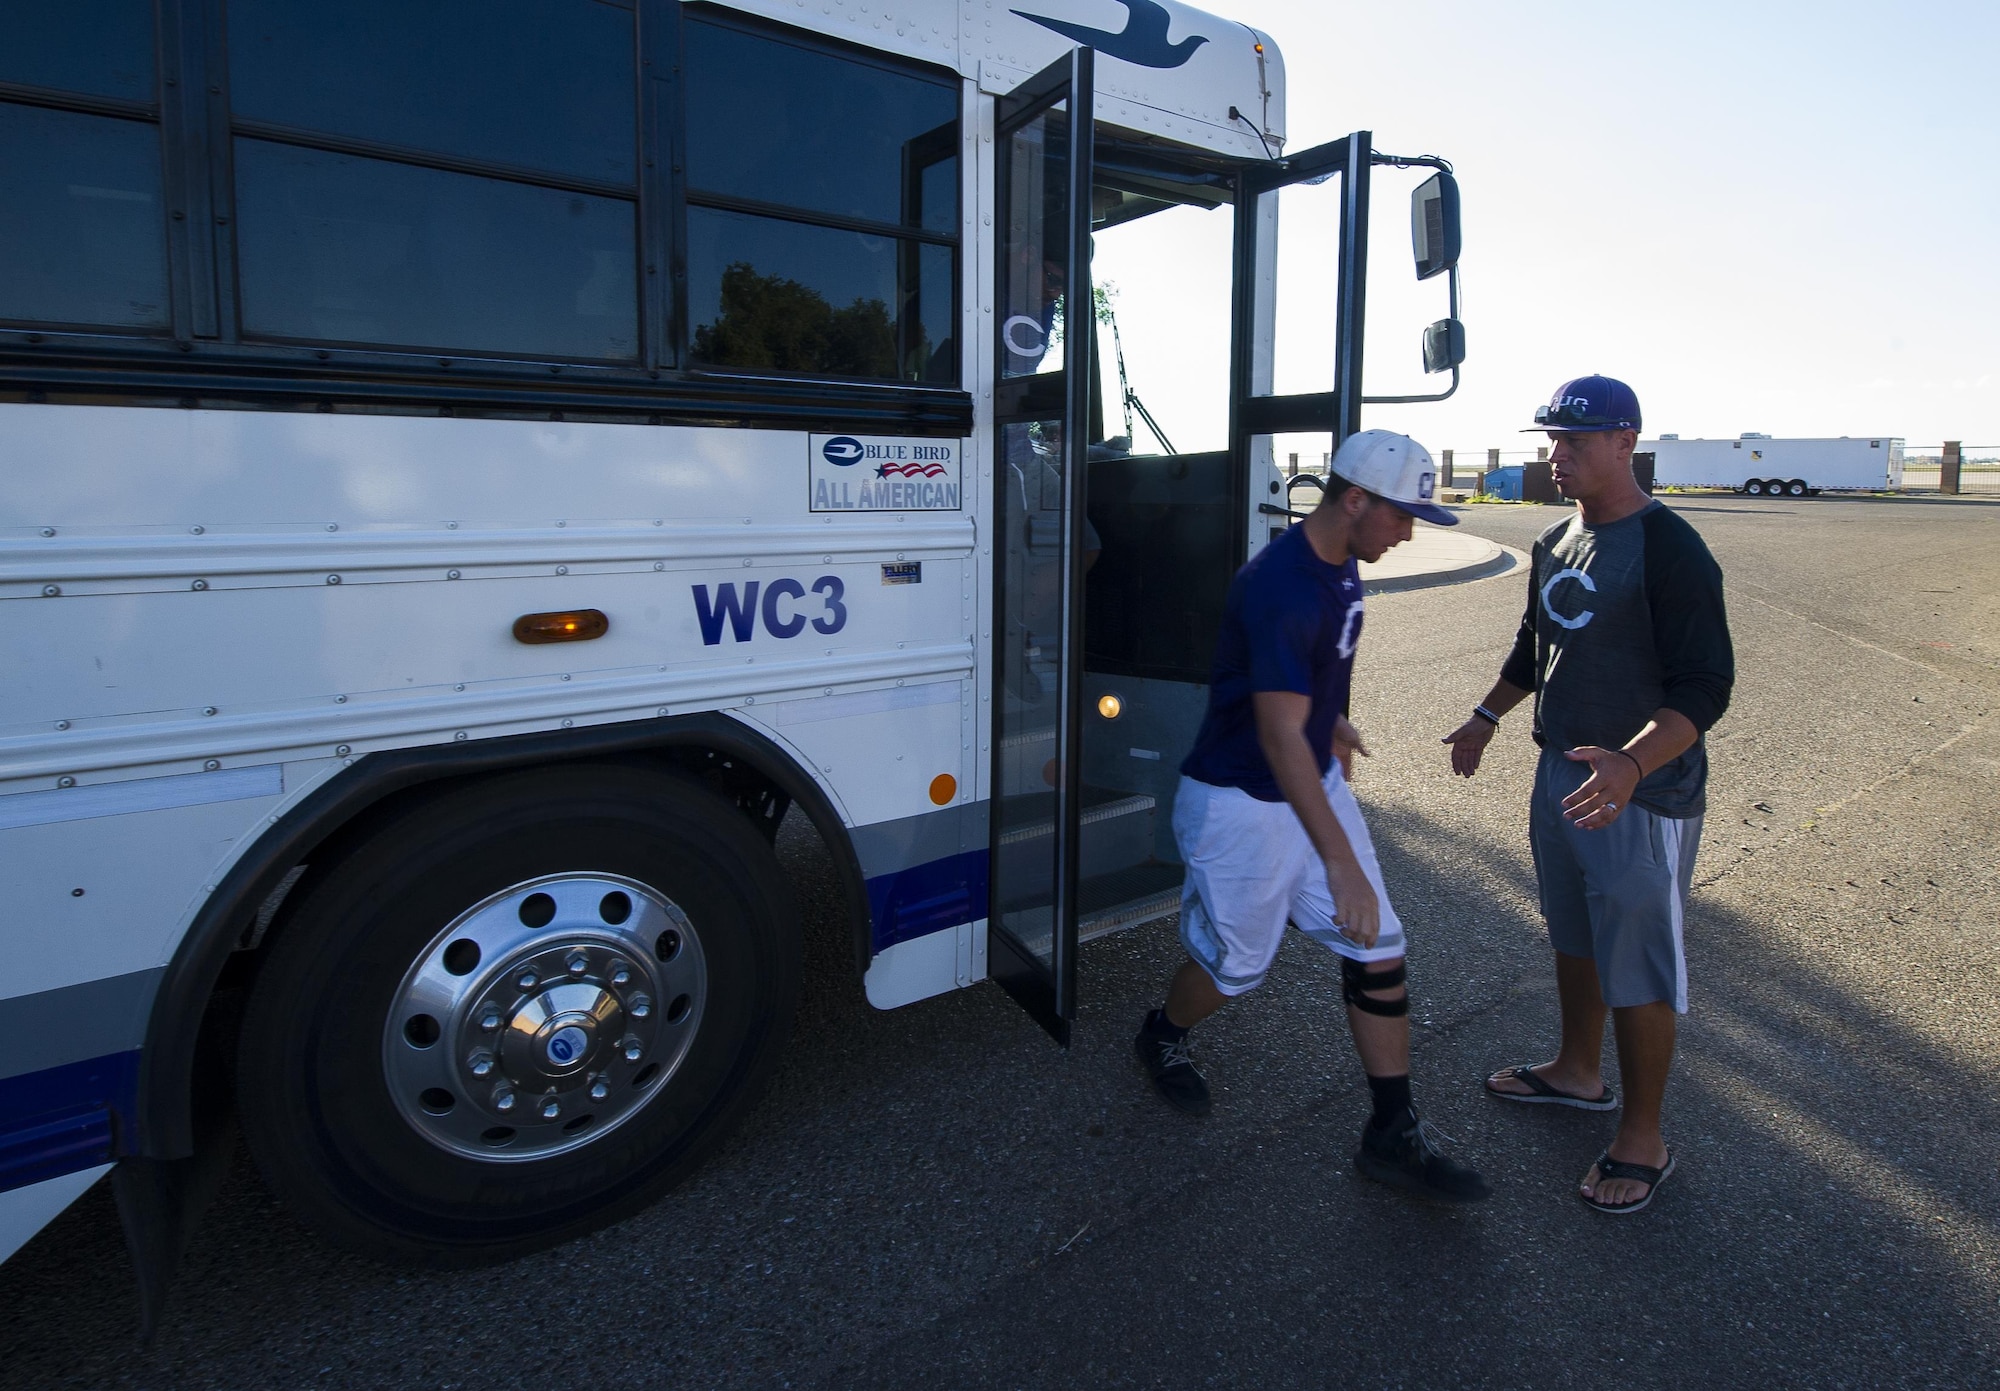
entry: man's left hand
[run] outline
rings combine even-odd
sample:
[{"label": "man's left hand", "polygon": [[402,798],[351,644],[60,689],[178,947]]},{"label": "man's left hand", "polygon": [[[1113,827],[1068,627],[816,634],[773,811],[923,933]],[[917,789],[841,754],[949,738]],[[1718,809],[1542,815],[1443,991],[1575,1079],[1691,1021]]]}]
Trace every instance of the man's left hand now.
[{"label": "man's left hand", "polygon": [[1562,802],[1563,814],[1574,825],[1591,830],[1606,828],[1622,813],[1640,779],[1640,768],[1632,756],[1622,751],[1593,746],[1582,746],[1565,752],[1566,759],[1591,764],[1591,776]]},{"label": "man's left hand", "polygon": [[1353,774],[1353,757],[1357,752],[1364,757],[1372,756],[1358,730],[1345,715],[1337,716],[1333,732],[1333,751],[1341,766],[1344,778],[1351,783]]}]

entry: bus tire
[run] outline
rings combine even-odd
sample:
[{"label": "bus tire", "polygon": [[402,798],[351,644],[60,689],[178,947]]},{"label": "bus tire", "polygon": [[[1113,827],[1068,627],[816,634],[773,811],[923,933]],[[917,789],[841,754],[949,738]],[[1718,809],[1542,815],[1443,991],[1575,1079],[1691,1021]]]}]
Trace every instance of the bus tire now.
[{"label": "bus tire", "polygon": [[270,1187],[311,1226],[337,1244],[378,1259],[443,1267],[480,1265],[560,1243],[642,1209],[684,1177],[745,1116],[773,1070],[790,1029],[801,975],[797,915],[774,853],[742,814],[690,779],[634,766],[582,765],[503,774],[406,805],[312,871],[268,949],[247,1007],[239,1045],[239,1111],[250,1149]]},{"label": "bus tire", "polygon": [[1743,485],[1742,492],[1750,497],[1762,497],[1765,492],[1765,483],[1761,480],[1753,479],[1748,481]]}]

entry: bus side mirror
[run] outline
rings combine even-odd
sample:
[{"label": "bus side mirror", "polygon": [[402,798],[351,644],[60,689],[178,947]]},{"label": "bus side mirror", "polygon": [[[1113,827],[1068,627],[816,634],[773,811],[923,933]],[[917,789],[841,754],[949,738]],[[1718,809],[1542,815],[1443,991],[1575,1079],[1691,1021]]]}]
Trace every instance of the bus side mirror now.
[{"label": "bus side mirror", "polygon": [[1412,240],[1418,280],[1425,280],[1456,267],[1461,252],[1460,199],[1456,182],[1451,173],[1440,171],[1413,190],[1411,206]]},{"label": "bus side mirror", "polygon": [[1451,370],[1465,361],[1465,337],[1462,322],[1453,317],[1434,322],[1425,330],[1423,340],[1424,372],[1432,374]]}]

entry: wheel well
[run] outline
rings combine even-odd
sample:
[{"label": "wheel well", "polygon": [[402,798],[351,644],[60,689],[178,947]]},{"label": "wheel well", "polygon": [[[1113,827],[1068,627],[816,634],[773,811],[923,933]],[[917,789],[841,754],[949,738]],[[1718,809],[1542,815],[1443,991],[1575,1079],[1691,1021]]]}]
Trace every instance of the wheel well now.
[{"label": "wheel well", "polygon": [[701,782],[744,815],[771,842],[785,813],[796,803],[828,846],[849,912],[858,972],[866,972],[872,947],[872,921],[865,881],[844,822],[823,791],[776,743],[725,714],[699,714],[539,735],[388,751],[362,757],[285,814],[238,860],[202,907],[167,968],[152,1008],[141,1065],[136,1133],[125,1152],[170,1159],[192,1153],[194,1142],[190,1100],[197,1044],[253,978],[268,931],[280,921],[285,900],[316,858],[325,860],[411,804],[454,792],[496,774],[538,767],[597,762],[650,763]]}]

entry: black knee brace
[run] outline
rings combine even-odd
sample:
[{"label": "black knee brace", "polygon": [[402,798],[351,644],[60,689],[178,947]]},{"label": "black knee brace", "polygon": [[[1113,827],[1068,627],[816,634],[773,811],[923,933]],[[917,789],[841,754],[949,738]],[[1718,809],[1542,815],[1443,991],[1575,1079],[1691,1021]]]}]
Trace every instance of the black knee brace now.
[{"label": "black knee brace", "polygon": [[1379,1000],[1363,992],[1385,990],[1404,984],[1406,977],[1406,964],[1402,960],[1386,970],[1370,971],[1366,964],[1342,957],[1343,996],[1347,1004],[1363,1012],[1379,1016],[1394,1017],[1407,1015],[1409,1007],[1407,990],[1395,1000]]}]

